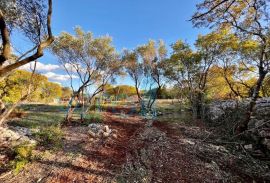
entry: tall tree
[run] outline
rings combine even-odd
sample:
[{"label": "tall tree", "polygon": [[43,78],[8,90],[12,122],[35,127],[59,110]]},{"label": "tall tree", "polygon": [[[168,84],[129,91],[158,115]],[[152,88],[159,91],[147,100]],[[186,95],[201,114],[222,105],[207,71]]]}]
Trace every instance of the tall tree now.
[{"label": "tall tree", "polygon": [[142,99],[140,91],[140,87],[142,82],[144,70],[143,72],[143,65],[140,61],[139,63],[139,57],[137,52],[133,50],[134,51],[124,50],[122,58],[123,62],[124,62],[125,68],[128,74],[134,82],[135,87],[137,95],[139,101],[139,103]]},{"label": "tall tree", "polygon": [[[10,72],[20,67],[21,66],[36,60],[43,56],[43,52],[45,48],[49,46],[54,40],[51,28],[52,8],[52,0],[45,1],[41,0],[13,0],[9,1],[0,1],[0,29],[2,42],[0,48],[0,78],[1,80]],[[20,32],[33,43],[33,48],[18,56],[14,58],[12,55],[12,49],[15,45],[11,43],[10,35],[12,30],[16,30]],[[4,103],[0,100],[1,111],[3,111],[5,107]]]},{"label": "tall tree", "polygon": [[192,107],[195,117],[200,117],[198,112],[197,110],[199,103],[199,101],[197,101],[198,94],[202,92],[201,90],[200,92],[200,79],[201,81],[200,74],[200,68],[201,56],[198,52],[194,52],[190,47],[189,45],[180,40],[178,41],[172,45],[173,52],[169,60],[165,61],[166,63],[165,74],[167,78],[177,84],[181,89],[188,99]]},{"label": "tall tree", "polygon": [[[48,0],[46,4],[43,0],[13,0],[11,1],[1,1],[0,6],[0,28],[2,41],[0,59],[0,77],[2,77],[9,72],[19,67],[35,60],[43,56],[43,50],[47,47],[52,43],[54,39],[52,33],[51,27],[52,7],[52,0]],[[12,60],[11,47],[10,32],[15,29],[20,31],[34,44],[33,48],[18,57],[16,60]],[[46,6],[48,10],[46,11]]]},{"label": "tall tree", "polygon": [[[116,75],[121,74],[121,63],[118,55],[115,49],[112,44],[112,40],[110,37],[106,36],[94,38],[91,32],[85,32],[79,27],[75,29],[75,36],[65,32],[61,33],[52,46],[52,50],[54,54],[58,57],[61,64],[66,70],[66,71],[70,77],[71,82],[71,86],[73,90],[72,100],[77,99],[81,96],[82,97],[81,101],[84,102],[83,96],[87,93],[87,88],[90,88],[91,93],[88,93],[89,97],[89,103],[91,103],[92,98],[104,90],[104,88],[109,82],[114,80]],[[79,88],[74,88],[72,84],[74,77],[77,77],[79,80]],[[69,108],[70,113],[68,116],[68,121],[72,113],[74,108]],[[84,109],[82,108],[81,118],[84,119]]]},{"label": "tall tree", "polygon": [[144,69],[144,74],[145,78],[151,79],[153,82],[153,86],[156,89],[150,88],[150,91],[152,91],[152,100],[149,100],[148,104],[148,108],[151,108],[156,98],[160,98],[162,86],[164,85],[164,78],[163,80],[164,71],[163,67],[164,67],[163,63],[166,58],[167,54],[167,50],[164,42],[161,39],[158,43],[154,42],[156,41],[150,40],[147,44],[137,47],[137,51],[142,61]]},{"label": "tall tree", "polygon": [[252,62],[257,66],[258,74],[256,84],[254,88],[246,118],[238,128],[240,132],[246,130],[251,117],[254,110],[255,105],[264,80],[270,69],[270,51],[269,53],[270,45],[269,37],[270,31],[270,23],[269,8],[270,4],[269,0],[250,0],[246,1],[238,0],[205,0],[197,6],[198,11],[193,15],[192,20],[195,26],[209,26],[218,28],[226,26],[232,28],[233,31],[241,37],[241,39],[252,39],[258,43],[257,51],[255,52],[256,58]]}]

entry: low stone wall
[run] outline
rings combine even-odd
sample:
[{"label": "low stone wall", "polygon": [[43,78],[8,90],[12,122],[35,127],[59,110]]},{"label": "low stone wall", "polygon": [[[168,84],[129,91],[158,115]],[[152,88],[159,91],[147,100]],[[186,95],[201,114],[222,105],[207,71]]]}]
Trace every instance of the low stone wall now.
[{"label": "low stone wall", "polygon": [[[248,125],[248,131],[251,132],[253,140],[270,150],[270,98],[261,98],[257,100],[254,113],[252,116],[250,121]],[[250,99],[246,99],[241,101],[231,100],[217,101],[213,102],[206,107],[205,116],[207,120],[211,123],[216,123],[224,121],[229,118],[236,113],[238,113],[238,116],[242,117],[244,119],[246,110],[249,105]]]},{"label": "low stone wall", "polygon": [[12,127],[8,128],[0,127],[0,145],[6,147],[14,146],[19,145],[25,143],[36,144],[36,141],[31,138],[32,133],[29,129],[21,127]]}]

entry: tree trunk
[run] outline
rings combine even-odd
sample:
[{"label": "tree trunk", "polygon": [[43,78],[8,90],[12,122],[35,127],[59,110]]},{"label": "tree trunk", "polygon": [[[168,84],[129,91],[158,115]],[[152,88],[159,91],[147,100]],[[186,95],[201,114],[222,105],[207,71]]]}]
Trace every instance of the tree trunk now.
[{"label": "tree trunk", "polygon": [[202,106],[203,100],[202,102],[203,98],[202,94],[200,91],[198,94],[196,104],[197,102],[196,107],[196,119],[201,119],[202,117]]},{"label": "tree trunk", "polygon": [[84,96],[84,88],[82,91],[82,97],[81,98],[82,102],[81,100],[82,104],[81,115],[81,122],[85,121],[84,120],[85,114],[85,109]]},{"label": "tree trunk", "polygon": [[19,101],[15,103],[8,109],[5,108],[4,112],[2,114],[1,112],[0,119],[0,126],[3,126],[3,124],[7,119],[12,112],[13,112],[16,107],[28,98],[29,94],[29,93],[25,95],[19,100]]},{"label": "tree trunk", "polygon": [[247,110],[246,117],[244,121],[241,125],[237,127],[237,131],[240,133],[247,130],[248,128],[248,124],[253,114],[257,99],[259,98],[259,93],[263,83],[265,77],[267,73],[267,72],[260,69],[259,73],[259,77],[254,88],[253,94]]},{"label": "tree trunk", "polygon": [[151,95],[148,105],[148,108],[151,110],[154,103],[158,97],[158,93],[159,94],[161,90],[161,86],[159,86],[153,95]]},{"label": "tree trunk", "polygon": [[203,99],[203,95],[200,91],[199,93],[194,94],[194,96],[190,97],[190,100],[193,113],[193,117],[196,119],[202,119],[202,109]]},{"label": "tree trunk", "polygon": [[137,86],[135,86],[138,99],[139,103],[141,100],[141,96],[139,90]]},{"label": "tree trunk", "polygon": [[0,11],[0,28],[2,40],[2,52],[0,56],[0,66],[2,66],[7,59],[8,61],[9,55],[10,57],[11,47],[9,33],[5,20],[4,16],[1,10]]},{"label": "tree trunk", "polygon": [[1,115],[5,112],[6,108],[4,103],[0,98],[0,115]]}]

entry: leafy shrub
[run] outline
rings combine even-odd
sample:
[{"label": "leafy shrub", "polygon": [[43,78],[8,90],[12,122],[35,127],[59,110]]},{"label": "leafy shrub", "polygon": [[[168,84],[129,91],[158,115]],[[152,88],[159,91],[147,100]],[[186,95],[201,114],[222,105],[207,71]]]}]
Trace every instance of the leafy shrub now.
[{"label": "leafy shrub", "polygon": [[62,146],[62,139],[64,134],[63,133],[60,127],[56,126],[52,126],[42,129],[38,132],[33,135],[37,138],[37,139],[41,145],[46,146],[52,146],[58,148]]},{"label": "leafy shrub", "polygon": [[103,118],[102,114],[99,112],[94,112],[92,111],[88,113],[85,117],[86,124],[91,123],[98,123],[102,122]]},{"label": "leafy shrub", "polygon": [[98,111],[106,111],[108,106],[103,104],[94,104],[90,106],[89,111],[95,111],[93,112]]},{"label": "leafy shrub", "polygon": [[16,174],[18,174],[25,166],[31,159],[32,157],[32,152],[35,147],[33,144],[21,144],[23,145],[19,145],[14,148],[14,153],[15,157],[13,161],[11,161],[11,166],[13,167],[15,175]]}]

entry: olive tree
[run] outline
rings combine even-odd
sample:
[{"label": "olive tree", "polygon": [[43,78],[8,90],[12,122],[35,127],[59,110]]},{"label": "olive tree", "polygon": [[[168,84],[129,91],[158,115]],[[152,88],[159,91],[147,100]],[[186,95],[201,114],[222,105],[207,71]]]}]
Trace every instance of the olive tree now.
[{"label": "olive tree", "polygon": [[[1,35],[0,58],[0,80],[4,79],[6,75],[11,74],[11,71],[13,71],[21,66],[34,61],[43,56],[45,48],[49,46],[54,40],[51,28],[52,8],[52,0],[44,1],[46,0],[12,0],[8,1],[0,1],[0,29]],[[13,51],[16,46],[12,43],[10,38],[12,31],[17,31],[24,35],[32,44],[34,46],[29,50],[20,54],[14,55]],[[0,107],[1,115],[5,110],[5,105],[1,99],[0,101]]]},{"label": "olive tree", "polygon": [[156,99],[156,98],[160,97],[161,89],[164,84],[163,75],[163,67],[162,62],[166,59],[167,51],[164,42],[161,40],[157,43],[151,39],[149,42],[143,45],[139,45],[138,47],[131,51],[125,50],[124,51],[122,59],[124,60],[125,66],[127,72],[134,82],[139,102],[142,102],[142,94],[139,89],[143,87],[147,90],[144,92],[151,95],[147,103],[147,107],[151,109],[152,106]]},{"label": "olive tree", "polygon": [[[75,99],[81,101],[83,106],[82,111],[81,118],[84,119],[84,98],[88,88],[88,102],[91,103],[91,101],[95,96],[103,91],[105,86],[110,82],[114,80],[116,75],[121,74],[121,63],[118,55],[115,49],[112,45],[112,40],[109,36],[105,36],[94,38],[91,32],[85,32],[80,28],[75,28],[75,36],[65,32],[61,33],[59,37],[57,37],[52,47],[52,51],[58,58],[60,63],[65,69],[67,73],[70,77],[71,85],[72,90],[73,88],[73,95],[71,101]],[[78,78],[79,86],[75,88],[73,85],[74,78]],[[67,117],[68,121],[74,109],[70,108]]]},{"label": "olive tree", "polygon": [[270,2],[269,0],[250,0],[246,1],[240,0],[205,0],[197,6],[197,12],[193,15],[192,20],[195,26],[199,27],[204,26],[209,26],[212,28],[214,27],[218,29],[222,27],[228,27],[243,40],[247,39],[251,39],[257,43],[257,49],[249,53],[254,56],[250,58],[250,62],[257,67],[257,77],[250,103],[247,113],[246,118],[241,125],[238,126],[239,131],[245,131],[247,128],[252,115],[264,80],[270,69],[270,24],[269,12]]}]

